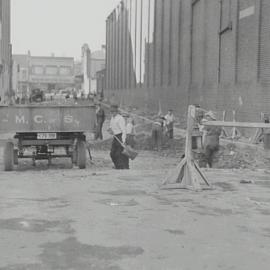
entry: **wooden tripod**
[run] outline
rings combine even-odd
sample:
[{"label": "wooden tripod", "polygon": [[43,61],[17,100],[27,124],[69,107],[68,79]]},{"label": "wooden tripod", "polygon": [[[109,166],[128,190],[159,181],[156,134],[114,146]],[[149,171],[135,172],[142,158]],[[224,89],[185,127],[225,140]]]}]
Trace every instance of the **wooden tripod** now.
[{"label": "wooden tripod", "polygon": [[192,132],[195,122],[196,110],[195,106],[190,105],[188,110],[186,139],[185,156],[180,163],[168,176],[165,180],[163,184],[165,189],[189,189],[197,191],[204,189],[202,183],[206,189],[212,188],[206,177],[200,169],[193,157],[192,150]]}]

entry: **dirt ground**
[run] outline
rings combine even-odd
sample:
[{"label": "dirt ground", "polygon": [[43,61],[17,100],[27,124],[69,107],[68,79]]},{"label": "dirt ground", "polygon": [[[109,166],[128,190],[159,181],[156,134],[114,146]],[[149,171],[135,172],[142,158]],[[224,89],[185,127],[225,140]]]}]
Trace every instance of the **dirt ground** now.
[{"label": "dirt ground", "polygon": [[[161,184],[170,169],[174,168],[179,163],[179,157],[147,151],[139,151],[139,156],[131,165],[131,169],[127,171],[114,171],[107,150],[94,148],[93,153],[95,165],[89,163],[86,170],[72,169],[69,160],[62,159],[54,161],[52,166],[48,169],[46,162],[40,162],[34,169],[29,161],[23,161],[13,173],[0,172],[0,270],[7,270],[117,270],[193,270],[197,269],[220,270],[268,270],[270,263],[270,171],[265,168],[216,169],[204,170],[214,189],[200,192],[181,190],[161,190]],[[250,180],[252,184],[241,184],[240,180]],[[0,157],[1,169],[3,161]]]}]

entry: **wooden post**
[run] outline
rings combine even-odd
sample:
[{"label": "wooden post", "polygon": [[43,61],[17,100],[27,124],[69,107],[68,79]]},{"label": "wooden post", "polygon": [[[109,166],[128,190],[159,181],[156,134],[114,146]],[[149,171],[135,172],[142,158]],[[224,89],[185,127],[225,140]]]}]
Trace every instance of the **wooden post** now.
[{"label": "wooden post", "polygon": [[187,125],[186,142],[185,152],[185,156],[180,163],[167,177],[164,182],[164,189],[189,189],[193,190],[198,191],[203,189],[201,185],[203,182],[209,190],[210,185],[205,176],[194,159],[192,152],[192,132],[195,122],[196,110],[195,106],[190,105],[188,109]]},{"label": "wooden post", "polygon": [[[260,140],[262,136],[262,130],[261,128],[257,128],[255,133],[251,139],[252,144],[256,144],[260,143]],[[260,117],[261,121],[263,122],[264,117],[264,113],[261,112]]]},{"label": "wooden post", "polygon": [[[233,140],[238,139],[241,137],[241,133],[240,132],[237,128],[237,127],[234,126],[232,129],[232,138]],[[236,112],[237,111],[233,110],[233,122],[236,122]]]},{"label": "wooden post", "polygon": [[[223,138],[228,138],[229,137],[227,132],[224,127],[222,127],[221,136]],[[223,114],[222,121],[225,121],[226,119],[226,112],[224,109]]]}]

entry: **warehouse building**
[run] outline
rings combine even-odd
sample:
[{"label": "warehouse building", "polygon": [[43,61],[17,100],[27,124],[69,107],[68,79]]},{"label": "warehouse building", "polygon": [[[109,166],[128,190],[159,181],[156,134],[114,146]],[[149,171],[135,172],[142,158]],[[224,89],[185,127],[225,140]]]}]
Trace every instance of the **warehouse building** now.
[{"label": "warehouse building", "polygon": [[188,104],[199,104],[203,107],[221,112],[225,109],[230,114],[233,110],[237,111],[240,120],[254,120],[259,118],[261,112],[269,112],[270,105],[270,0],[123,0],[107,18],[106,71],[106,95],[110,96],[113,92],[126,105],[136,104],[141,107],[146,106],[157,111],[160,103],[164,111],[171,107],[180,114],[185,112]]}]

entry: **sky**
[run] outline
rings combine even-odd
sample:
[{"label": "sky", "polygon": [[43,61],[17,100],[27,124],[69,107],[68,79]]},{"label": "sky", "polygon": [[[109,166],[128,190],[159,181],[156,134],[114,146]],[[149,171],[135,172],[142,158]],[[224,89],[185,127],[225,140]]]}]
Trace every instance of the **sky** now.
[{"label": "sky", "polygon": [[53,53],[57,56],[70,56],[79,59],[81,54],[81,47],[84,43],[88,43],[91,51],[99,50],[102,44],[105,44],[105,32],[106,34],[105,22],[107,17],[114,8],[119,4],[120,0],[11,0],[11,35],[13,50],[13,54],[25,54],[30,49],[32,55],[40,55],[45,56]]}]

